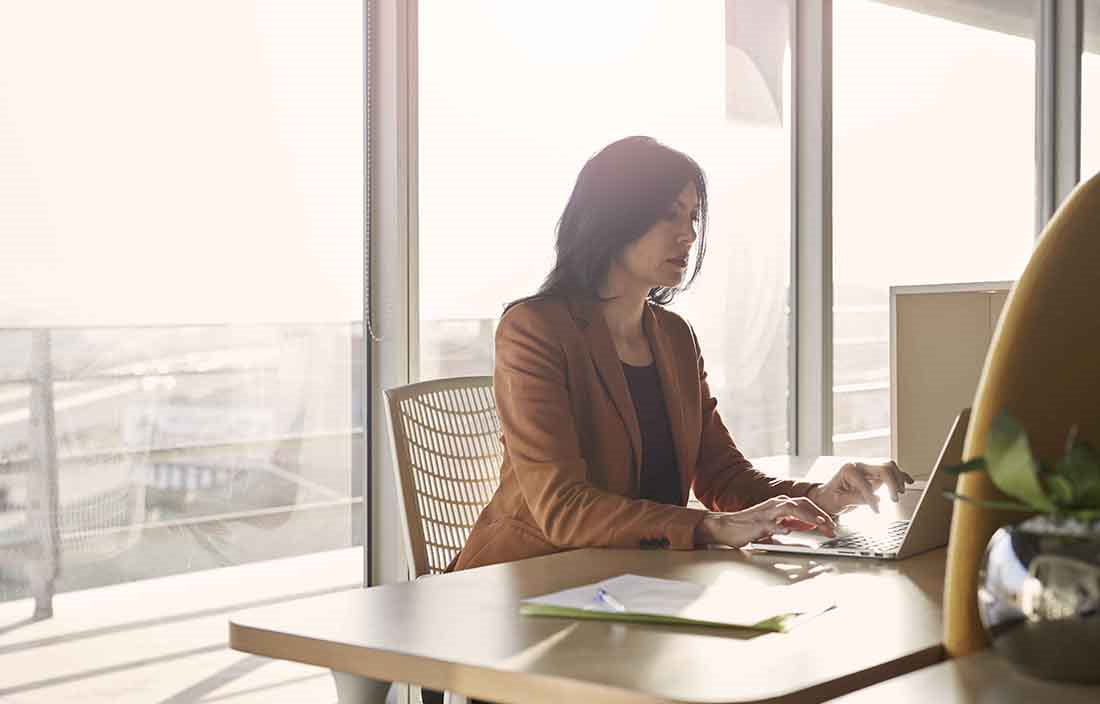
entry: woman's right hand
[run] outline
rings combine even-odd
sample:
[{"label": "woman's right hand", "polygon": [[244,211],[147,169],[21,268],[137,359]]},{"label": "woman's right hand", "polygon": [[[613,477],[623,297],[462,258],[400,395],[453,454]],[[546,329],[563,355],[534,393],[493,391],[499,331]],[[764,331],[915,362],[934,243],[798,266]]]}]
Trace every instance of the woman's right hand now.
[{"label": "woman's right hand", "polygon": [[830,537],[835,535],[835,524],[831,516],[808,498],[780,496],[766,500],[747,509],[735,512],[709,512],[696,527],[695,540],[696,545],[718,544],[733,547],[741,547],[751,542],[767,538],[774,534],[783,534],[795,530],[817,530]]}]

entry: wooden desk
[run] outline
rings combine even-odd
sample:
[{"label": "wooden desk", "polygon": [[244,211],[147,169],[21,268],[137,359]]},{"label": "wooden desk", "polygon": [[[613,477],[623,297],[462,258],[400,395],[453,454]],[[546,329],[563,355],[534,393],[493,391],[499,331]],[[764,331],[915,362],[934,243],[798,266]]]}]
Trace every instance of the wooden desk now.
[{"label": "wooden desk", "polygon": [[[250,653],[332,668],[335,674],[340,701],[383,701],[388,681],[408,682],[501,702],[548,703],[591,701],[610,702],[819,702],[941,661],[941,601],[945,552],[941,549],[899,562],[747,554],[737,550],[667,551],[586,549],[294,602],[240,614],[230,620],[230,647]],[[518,614],[518,600],[627,573],[688,580],[707,585],[729,571],[748,586],[811,580],[822,589],[836,589],[838,607],[784,635],[527,617]]]},{"label": "wooden desk", "polygon": [[1028,704],[1054,702],[1061,704],[1094,704],[1100,700],[1100,686],[1062,684],[1033,678],[1018,671],[1011,664],[987,650],[974,655],[950,660],[865,689],[835,700],[834,704],[925,704],[930,701],[939,704]]}]

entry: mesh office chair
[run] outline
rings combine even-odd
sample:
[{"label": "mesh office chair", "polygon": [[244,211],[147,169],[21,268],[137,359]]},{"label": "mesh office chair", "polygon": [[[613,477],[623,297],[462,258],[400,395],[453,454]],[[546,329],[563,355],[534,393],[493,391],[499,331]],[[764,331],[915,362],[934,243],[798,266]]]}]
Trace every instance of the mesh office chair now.
[{"label": "mesh office chair", "polygon": [[497,488],[503,451],[491,377],[477,376],[432,380],[386,390],[389,426],[397,486],[402,503],[407,556],[416,576],[441,573],[462,548],[476,519]]},{"label": "mesh office chair", "polygon": [[[478,516],[497,488],[503,452],[491,376],[477,376],[432,380],[385,390],[388,410],[388,423],[396,482],[401,501],[407,558],[415,577],[441,573],[462,548]],[[444,701],[448,704],[466,704],[466,698],[447,692]]]}]

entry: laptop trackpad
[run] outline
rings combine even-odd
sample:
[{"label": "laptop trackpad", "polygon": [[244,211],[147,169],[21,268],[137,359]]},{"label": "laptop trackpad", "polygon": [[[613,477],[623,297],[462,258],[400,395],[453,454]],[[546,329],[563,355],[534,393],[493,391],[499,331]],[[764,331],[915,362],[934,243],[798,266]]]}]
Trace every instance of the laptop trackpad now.
[{"label": "laptop trackpad", "polygon": [[775,544],[791,546],[797,546],[809,548],[819,548],[824,542],[834,539],[813,531],[799,531],[786,534],[777,534],[772,536],[768,542]]}]

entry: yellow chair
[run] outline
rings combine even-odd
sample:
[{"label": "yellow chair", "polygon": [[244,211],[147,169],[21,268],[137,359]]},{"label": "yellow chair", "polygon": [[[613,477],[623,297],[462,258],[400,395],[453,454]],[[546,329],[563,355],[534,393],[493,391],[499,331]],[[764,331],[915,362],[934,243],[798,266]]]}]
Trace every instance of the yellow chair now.
[{"label": "yellow chair", "polygon": [[[1003,409],[1022,423],[1037,455],[1046,459],[1061,456],[1070,426],[1079,425],[1079,437],[1100,448],[1100,223],[1100,175],[1078,186],[1048,223],[1024,271],[1008,299],[988,355],[976,395],[963,455],[967,459],[984,454],[988,431],[994,417]],[[989,646],[978,615],[976,596],[978,572],[988,539],[998,527],[1021,518],[1018,514],[991,511],[968,503],[956,502],[948,551],[945,590],[945,646],[950,657],[964,655]],[[984,473],[967,473],[960,478],[958,492],[977,498],[1002,498]]]}]

